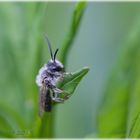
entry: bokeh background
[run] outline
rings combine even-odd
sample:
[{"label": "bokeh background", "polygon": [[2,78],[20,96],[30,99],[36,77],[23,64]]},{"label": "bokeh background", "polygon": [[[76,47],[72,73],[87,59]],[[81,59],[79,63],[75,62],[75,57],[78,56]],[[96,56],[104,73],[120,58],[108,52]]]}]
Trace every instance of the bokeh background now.
[{"label": "bokeh background", "polygon": [[[28,138],[28,133],[35,133],[32,137],[38,137],[38,124],[40,124],[40,119],[37,115],[38,103],[38,90],[35,83],[35,78],[37,71],[43,64],[47,62],[50,57],[48,51],[47,46],[44,40],[43,34],[47,33],[54,49],[58,47],[60,50],[69,28],[75,4],[75,2],[47,2],[41,3],[29,2],[25,3],[21,2],[6,2],[8,3],[0,2],[0,76],[0,137],[25,137],[27,136],[18,133],[23,133],[24,129]],[[63,104],[56,107],[54,124],[53,137],[58,138],[75,138],[98,137],[97,128],[98,122],[97,115],[100,110],[100,105],[102,104],[102,100],[105,95],[106,88],[108,84],[108,80],[116,66],[116,65],[127,45],[124,45],[139,19],[140,9],[140,3],[118,2],[88,2],[78,31],[68,56],[67,71],[72,72],[77,70],[87,65],[90,69],[90,71],[84,78],[71,98]]]}]

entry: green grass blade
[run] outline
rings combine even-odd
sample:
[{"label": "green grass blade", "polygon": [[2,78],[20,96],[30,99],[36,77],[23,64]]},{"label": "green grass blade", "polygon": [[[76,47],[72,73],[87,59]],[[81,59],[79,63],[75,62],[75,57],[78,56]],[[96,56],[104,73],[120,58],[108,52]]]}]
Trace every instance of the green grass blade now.
[{"label": "green grass blade", "polygon": [[140,34],[140,20],[138,20],[136,27],[135,25],[131,36],[131,37],[128,42],[128,46],[129,46],[134,49],[131,49],[131,60],[133,64],[131,68],[132,71],[133,69],[134,77],[134,78],[131,84],[131,94],[129,98],[128,115],[127,128],[127,132],[126,136],[132,138],[139,138],[140,136],[140,131],[139,133],[140,127],[140,104],[139,100],[140,96],[140,64],[140,40],[139,42]]},{"label": "green grass blade", "polygon": [[64,43],[59,54],[59,59],[62,63],[66,65],[66,63],[69,51],[72,46],[72,44],[74,40],[80,26],[80,24],[82,20],[83,15],[86,7],[86,2],[78,2],[74,10],[71,22],[70,28],[68,34],[66,36],[66,40],[65,38]]},{"label": "green grass blade", "polygon": [[98,136],[106,138],[106,137],[113,138],[135,137],[139,137],[140,121],[139,111],[140,113],[139,105],[140,107],[139,98],[139,93],[140,89],[139,87],[140,81],[140,77],[137,75],[140,75],[140,63],[139,65],[140,57],[140,44],[139,40],[140,36],[140,32],[137,30],[140,26],[134,30],[134,31],[130,33],[130,35],[127,39],[121,58],[115,68],[115,70],[112,75],[108,83],[108,85],[106,89],[105,96],[100,108],[99,108],[97,120]]}]

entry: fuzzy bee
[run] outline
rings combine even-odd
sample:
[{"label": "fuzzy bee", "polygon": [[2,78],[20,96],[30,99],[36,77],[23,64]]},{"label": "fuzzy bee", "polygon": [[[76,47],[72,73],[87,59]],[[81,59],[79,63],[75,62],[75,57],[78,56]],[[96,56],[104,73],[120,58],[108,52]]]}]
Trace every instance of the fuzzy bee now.
[{"label": "fuzzy bee", "polygon": [[60,103],[64,102],[64,99],[60,98],[58,95],[62,93],[63,91],[60,89],[56,87],[56,82],[62,78],[64,73],[64,67],[62,63],[60,61],[56,60],[56,57],[58,50],[57,48],[54,54],[53,54],[50,41],[49,40],[47,36],[46,35],[47,44],[48,42],[48,47],[50,52],[51,58],[48,62],[47,64],[46,64],[40,69],[38,74],[36,78],[36,83],[39,87],[40,92],[39,99],[39,115],[42,116],[43,112],[50,112],[52,109],[52,103],[58,102]]}]

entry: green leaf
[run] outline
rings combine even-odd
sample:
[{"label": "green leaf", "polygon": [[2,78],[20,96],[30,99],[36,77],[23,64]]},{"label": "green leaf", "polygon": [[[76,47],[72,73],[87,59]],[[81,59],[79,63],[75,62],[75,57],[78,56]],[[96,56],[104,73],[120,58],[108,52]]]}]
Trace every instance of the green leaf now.
[{"label": "green leaf", "polygon": [[64,75],[63,80],[58,83],[60,86],[61,90],[62,90],[65,92],[59,95],[63,98],[64,98],[73,94],[76,88],[84,76],[88,73],[89,69],[89,68],[86,67],[76,72],[72,73],[68,73]]}]

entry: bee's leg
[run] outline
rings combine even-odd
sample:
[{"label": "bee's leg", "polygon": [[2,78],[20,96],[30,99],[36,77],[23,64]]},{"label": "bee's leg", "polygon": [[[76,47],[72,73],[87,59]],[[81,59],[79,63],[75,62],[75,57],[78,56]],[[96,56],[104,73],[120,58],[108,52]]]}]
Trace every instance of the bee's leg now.
[{"label": "bee's leg", "polygon": [[52,99],[54,102],[63,103],[64,101],[64,99],[57,97],[52,97]]},{"label": "bee's leg", "polygon": [[59,94],[64,92],[60,89],[56,87],[52,88],[52,90],[53,92]]},{"label": "bee's leg", "polygon": [[51,97],[54,102],[63,103],[64,101],[64,99],[58,97],[58,93],[55,93],[52,89],[51,96]]},{"label": "bee's leg", "polygon": [[60,98],[56,97],[58,98],[55,98],[52,100],[58,103],[63,103],[64,101],[64,99]]},{"label": "bee's leg", "polygon": [[[52,89],[52,91],[54,95],[54,100],[57,100],[58,98],[58,102],[64,101],[70,98],[70,96],[72,95],[67,92],[58,88],[54,86]],[[60,98],[59,99],[58,94],[62,94],[60,93],[65,93],[66,95],[62,98]]]}]

